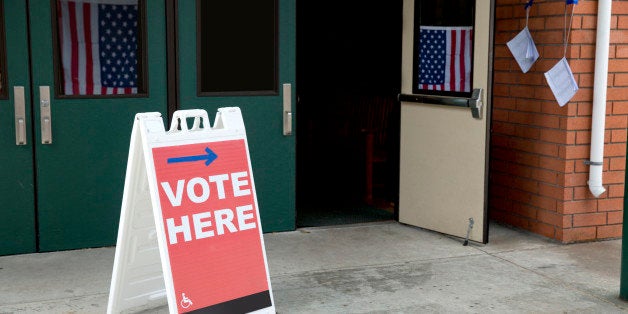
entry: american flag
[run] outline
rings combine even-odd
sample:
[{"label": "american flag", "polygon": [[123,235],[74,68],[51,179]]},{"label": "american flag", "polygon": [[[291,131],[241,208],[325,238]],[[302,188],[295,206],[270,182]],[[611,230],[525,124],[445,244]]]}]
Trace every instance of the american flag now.
[{"label": "american flag", "polygon": [[58,12],[59,32],[64,83],[64,94],[69,95],[133,94],[137,93],[138,71],[138,9],[137,0],[59,0]]},{"label": "american flag", "polygon": [[418,81],[418,89],[425,90],[431,90],[461,92],[471,92],[471,64],[473,27],[450,27],[420,26]]}]

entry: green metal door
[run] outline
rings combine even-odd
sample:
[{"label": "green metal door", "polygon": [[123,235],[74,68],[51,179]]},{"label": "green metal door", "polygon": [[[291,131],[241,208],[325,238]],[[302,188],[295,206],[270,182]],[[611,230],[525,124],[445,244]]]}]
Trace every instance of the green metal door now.
[{"label": "green metal door", "polygon": [[295,135],[284,135],[293,125],[291,119],[295,106],[295,31],[296,15],[295,0],[258,0],[210,1],[180,0],[177,4],[177,13],[178,108],[184,109],[201,108],[213,115],[219,107],[237,106],[241,108],[246,128],[260,211],[264,232],[295,230]]},{"label": "green metal door", "polygon": [[[11,97],[0,103],[5,108],[2,123],[2,157],[3,177],[0,181],[1,201],[0,214],[10,219],[3,219],[0,228],[4,239],[13,239],[0,246],[0,254],[60,250],[115,245],[131,127],[135,113],[150,111],[166,112],[166,30],[164,1],[117,1],[93,5],[96,1],[59,0],[55,1],[31,1],[28,6],[22,1],[4,1],[7,55],[7,89]],[[9,138],[15,124],[7,113],[15,100],[13,86],[24,86],[27,111],[26,126],[27,145],[15,146],[15,137]],[[118,74],[128,78],[129,69],[139,74],[124,81]],[[108,63],[123,62],[117,66]]]},{"label": "green metal door", "polygon": [[[0,239],[4,239],[0,245],[0,255],[34,252],[36,248],[34,181],[33,166],[33,148],[32,131],[29,127],[31,119],[30,100],[30,86],[28,50],[27,17],[25,1],[0,1],[0,174],[0,216]],[[20,107],[24,104],[23,116],[19,113],[22,109],[18,109],[18,116],[16,120],[15,103]],[[15,126],[20,124],[24,126],[19,129]]]}]

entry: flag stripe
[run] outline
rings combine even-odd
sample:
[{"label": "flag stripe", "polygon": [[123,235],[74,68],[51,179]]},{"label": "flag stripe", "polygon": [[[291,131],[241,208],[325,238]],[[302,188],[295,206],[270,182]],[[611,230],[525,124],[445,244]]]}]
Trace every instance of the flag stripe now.
[{"label": "flag stripe", "polygon": [[91,11],[92,13],[91,6],[83,2],[83,5],[84,31],[85,40],[86,72],[85,78],[86,86],[86,94],[93,94],[94,80],[93,75],[89,74],[93,72],[93,60],[92,43],[91,20],[92,18]]},{"label": "flag stripe", "polygon": [[451,57],[450,59],[451,63],[449,67],[449,79],[444,82],[449,82],[448,87],[449,85],[449,91],[456,91],[455,80],[457,69],[456,70],[457,65],[456,61],[457,61],[456,57],[458,54],[456,38],[457,33],[452,31],[447,33],[451,36],[448,40],[451,44],[451,48],[452,49],[448,50],[456,53],[451,53]]},{"label": "flag stripe", "polygon": [[418,82],[417,89],[428,90],[448,91],[461,92],[459,91],[469,92],[471,88],[471,79],[470,75],[471,69],[472,39],[473,27],[454,27],[420,26],[419,53]]},{"label": "flag stripe", "polygon": [[[71,0],[61,0],[58,7],[59,33],[63,74],[63,87],[66,95],[98,95],[133,94],[137,93],[138,88],[129,86],[136,86],[137,76],[134,71],[137,66],[135,56],[137,47],[135,34],[137,33],[137,0],[116,0],[113,5],[110,0],[75,1]],[[124,36],[124,41],[128,40],[134,44],[123,45],[119,43],[112,47],[111,40],[116,41],[112,36],[119,36],[128,30],[129,34]],[[100,61],[106,59],[108,75],[107,82],[108,86],[103,85],[102,76],[105,67]],[[113,11],[117,12],[116,20],[100,20],[100,14],[105,14],[108,19]],[[107,42],[107,51],[102,55],[103,47],[101,42]],[[104,29],[108,34],[99,34]],[[124,23],[125,29],[118,29]],[[136,28],[128,28],[129,23]]]},{"label": "flag stripe", "polygon": [[72,95],[74,92],[79,90],[78,81],[78,71],[79,67],[78,52],[78,43],[76,31],[77,30],[76,15],[76,10],[74,2],[68,3],[69,19],[69,24],[70,28],[69,31],[71,43],[71,67],[70,69],[71,73],[72,91]]},{"label": "flag stripe", "polygon": [[[94,94],[98,95],[102,94],[101,90],[100,65],[100,60],[99,58],[100,52],[98,43],[99,39],[99,33],[97,27],[90,27],[91,31],[91,39],[90,44],[92,48],[91,61],[92,59],[92,65],[91,69],[93,85],[92,88]],[[90,21],[98,21],[98,7],[95,5],[90,5]]]}]

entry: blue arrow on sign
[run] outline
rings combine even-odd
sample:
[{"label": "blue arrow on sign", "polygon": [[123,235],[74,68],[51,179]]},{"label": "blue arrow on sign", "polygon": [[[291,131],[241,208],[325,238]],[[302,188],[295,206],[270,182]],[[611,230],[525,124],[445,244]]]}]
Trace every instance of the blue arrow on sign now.
[{"label": "blue arrow on sign", "polygon": [[205,149],[206,154],[201,155],[191,156],[178,157],[168,158],[167,161],[168,164],[172,163],[193,162],[198,161],[205,160],[205,165],[207,166],[213,162],[218,156],[212,150],[207,147]]}]

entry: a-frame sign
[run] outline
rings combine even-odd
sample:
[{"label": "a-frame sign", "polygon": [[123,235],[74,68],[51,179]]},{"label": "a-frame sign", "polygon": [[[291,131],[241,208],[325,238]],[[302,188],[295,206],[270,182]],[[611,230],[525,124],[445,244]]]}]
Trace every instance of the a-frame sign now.
[{"label": "a-frame sign", "polygon": [[205,110],[182,110],[174,113],[170,130],[166,132],[160,113],[142,113],[136,115],[132,131],[115,257],[107,313],[114,313],[144,310],[162,305],[166,296],[170,313],[202,312],[207,313],[241,313],[252,312],[275,313],[274,305],[244,124],[239,107],[218,109],[213,127]]}]

